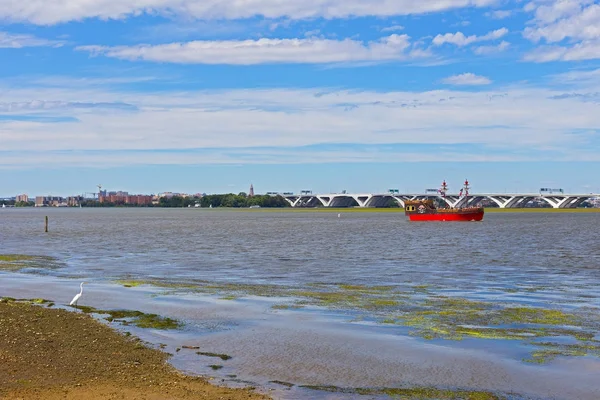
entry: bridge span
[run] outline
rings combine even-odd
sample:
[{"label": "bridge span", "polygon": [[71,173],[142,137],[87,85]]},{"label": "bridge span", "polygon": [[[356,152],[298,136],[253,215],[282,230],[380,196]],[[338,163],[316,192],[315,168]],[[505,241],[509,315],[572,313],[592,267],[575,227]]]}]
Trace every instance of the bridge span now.
[{"label": "bridge span", "polygon": [[346,193],[320,194],[305,193],[298,195],[286,194],[282,195],[292,207],[301,207],[310,208],[319,207],[342,208],[349,207],[370,208],[385,207],[394,202],[403,208],[406,200],[440,199],[450,207],[456,207],[475,206],[486,200],[493,202],[500,208],[523,208],[532,201],[538,199],[547,203],[553,208],[560,209],[579,207],[585,201],[593,198],[600,197],[600,194],[542,194],[538,193],[524,194],[515,193],[511,194],[496,194],[492,193],[472,194],[468,196],[463,196],[448,194],[444,196],[437,194],[406,194],[394,193],[372,194],[364,193],[354,194]]}]

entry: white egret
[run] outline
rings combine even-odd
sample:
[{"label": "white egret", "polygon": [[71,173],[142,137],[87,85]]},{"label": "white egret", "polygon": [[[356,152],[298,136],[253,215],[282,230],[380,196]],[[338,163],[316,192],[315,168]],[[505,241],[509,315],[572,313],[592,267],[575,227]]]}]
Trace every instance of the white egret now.
[{"label": "white egret", "polygon": [[76,308],[77,306],[77,302],[81,297],[83,293],[83,284],[87,282],[81,282],[80,287],[81,288],[79,293],[74,296],[74,297],[69,304],[70,305],[76,304],[75,305]]}]

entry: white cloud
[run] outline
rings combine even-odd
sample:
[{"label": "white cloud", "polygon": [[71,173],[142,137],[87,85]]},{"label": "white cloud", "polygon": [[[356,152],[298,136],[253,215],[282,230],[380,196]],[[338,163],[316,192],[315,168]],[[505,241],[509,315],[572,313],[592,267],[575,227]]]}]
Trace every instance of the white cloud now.
[{"label": "white cloud", "polygon": [[[459,151],[446,150],[441,152],[421,151],[381,151],[375,149],[366,152],[364,149],[350,150],[318,151],[308,152],[299,148],[279,149],[232,148],[229,152],[219,148],[196,151],[181,152],[176,150],[155,152],[126,151],[120,152],[107,151],[79,152],[16,152],[10,155],[4,155],[0,161],[0,169],[12,169],[38,167],[64,167],[68,166],[81,167],[113,167],[139,165],[148,165],[150,157],[152,165],[169,165],[226,164],[230,165],[243,164],[319,164],[324,162],[347,163],[374,162],[382,163],[411,162],[497,162],[536,161],[530,156],[525,155],[487,154],[465,154]],[[597,158],[589,161],[599,161]]]},{"label": "white cloud", "polygon": [[463,74],[451,76],[444,79],[441,82],[452,85],[487,85],[493,82],[488,78],[483,76],[479,76],[472,73],[463,73]]},{"label": "white cloud", "polygon": [[564,73],[554,75],[552,78],[555,83],[564,84],[571,84],[580,85],[588,88],[595,87],[600,89],[600,69],[595,69],[593,70],[575,70]]},{"label": "white cloud", "polygon": [[493,4],[497,0],[427,0],[423,1],[405,0],[305,0],[301,1],[257,0],[244,1],[234,0],[30,0],[24,1],[2,0],[0,8],[0,19],[29,22],[36,24],[53,24],[90,18],[119,19],[142,14],[181,15],[191,18],[202,19],[237,19],[254,17],[300,19],[323,17],[328,19],[358,16],[386,16],[420,14],[469,7],[484,7]]},{"label": "white cloud", "polygon": [[564,18],[569,18],[580,13],[583,7],[587,5],[594,4],[596,0],[532,0],[525,6],[524,10],[528,12],[534,12],[536,23],[549,24]]},{"label": "white cloud", "polygon": [[[176,163],[229,162],[257,163],[270,153],[251,154],[258,147],[268,147],[273,154],[285,152],[284,148],[340,143],[383,145],[396,143],[417,144],[446,144],[500,147],[517,154],[525,148],[529,152],[527,156],[537,160],[549,157],[542,149],[555,148],[562,153],[553,155],[577,160],[589,146],[600,123],[598,105],[576,96],[564,96],[564,91],[519,87],[481,91],[441,90],[425,92],[383,92],[352,90],[304,89],[226,90],[177,92],[113,92],[99,86],[58,88],[21,85],[8,87],[4,81],[0,86],[0,104],[18,104],[19,108],[0,112],[0,141],[3,151],[2,164],[10,164],[8,156],[22,152],[55,152],[56,164],[78,151],[137,151],[135,163],[158,163],[164,152],[171,151],[168,161]],[[317,159],[321,162],[345,160],[374,161],[378,155],[344,151],[315,152],[303,150],[302,159]],[[243,151],[215,151],[209,156],[187,155],[199,149],[247,149]],[[478,157],[477,151],[465,150],[451,158],[467,160]],[[131,105],[131,110],[87,106],[116,103]],[[414,161],[427,159],[428,154],[412,154]],[[285,162],[297,162],[282,156],[276,159]],[[178,162],[177,152],[182,150],[181,158]],[[35,99],[46,99],[33,105]]]},{"label": "white cloud", "polygon": [[401,25],[392,25],[394,26],[385,27],[381,29],[381,32],[389,32],[400,31],[405,29],[405,27]]},{"label": "white cloud", "polygon": [[576,61],[600,59],[600,40],[594,41],[583,41],[569,47],[567,46],[542,46],[524,56],[525,61],[539,62],[562,61]]},{"label": "white cloud", "polygon": [[514,10],[497,10],[486,13],[486,16],[488,16],[494,19],[504,19],[509,17],[513,15],[514,14]]},{"label": "white cloud", "polygon": [[[600,38],[600,4],[593,4],[585,7],[577,1],[565,1],[555,3],[555,7],[566,3],[570,7],[567,12],[560,13],[538,20],[536,26],[526,28],[524,32],[525,37],[534,42],[538,42],[543,39],[548,43],[556,43],[568,38],[580,40],[592,40]],[[543,9],[543,6],[537,10]]]},{"label": "white cloud", "polygon": [[474,47],[473,52],[478,55],[487,55],[494,54],[502,52],[506,50],[510,47],[510,43],[506,41],[503,41],[497,45],[483,46]]},{"label": "white cloud", "polygon": [[266,63],[336,63],[351,62],[404,60],[424,57],[428,55],[426,51],[412,48],[409,35],[399,35],[395,34],[372,42],[364,43],[353,39],[335,40],[317,38],[295,39],[267,39],[235,41],[197,41],[159,45],[120,46],[113,47],[95,46],[82,46],[75,49],[89,52],[93,55],[101,55],[119,59],[192,64],[223,64],[250,65]]},{"label": "white cloud", "polygon": [[0,31],[0,48],[15,48],[13,49],[28,47],[41,47],[45,46],[58,47],[62,46],[65,42],[44,39],[35,37],[35,36],[24,34],[13,34],[6,32]]},{"label": "white cloud", "polygon": [[574,61],[596,59],[600,59],[600,4],[593,0],[535,0],[527,4],[525,10],[534,13],[534,18],[524,32],[524,36],[534,43],[546,43],[523,57],[527,61],[541,62],[558,61]]},{"label": "white cloud", "polygon": [[0,102],[0,113],[10,114],[38,112],[62,110],[67,109],[98,109],[127,110],[131,111],[136,108],[132,105],[119,102],[105,103],[66,102],[62,101],[46,101],[34,100],[32,101],[20,102],[4,103]]},{"label": "white cloud", "polygon": [[482,36],[473,35],[471,36],[466,36],[461,32],[451,33],[447,33],[443,35],[439,34],[433,39],[432,43],[437,46],[440,46],[446,43],[453,44],[460,47],[463,47],[473,43],[479,42],[496,40],[505,36],[508,32],[508,28],[500,28],[500,29],[492,31]]}]

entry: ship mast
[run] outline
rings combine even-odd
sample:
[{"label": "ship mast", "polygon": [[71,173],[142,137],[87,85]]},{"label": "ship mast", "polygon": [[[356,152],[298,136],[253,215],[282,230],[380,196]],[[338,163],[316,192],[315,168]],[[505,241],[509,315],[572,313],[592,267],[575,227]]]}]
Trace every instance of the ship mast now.
[{"label": "ship mast", "polygon": [[438,190],[440,194],[442,197],[446,197],[446,194],[448,190],[448,186],[445,180],[444,180],[439,190]]},{"label": "ship mast", "polygon": [[[441,185],[440,189],[438,189],[438,191],[441,197],[445,199],[447,191],[448,191],[448,186],[445,179]],[[447,206],[445,200],[441,203],[445,203],[443,207],[446,208]]]},{"label": "ship mast", "polygon": [[465,206],[468,206],[468,198],[470,186],[469,185],[469,181],[466,179],[464,183],[463,190],[461,190],[461,193],[464,189],[465,202]]}]

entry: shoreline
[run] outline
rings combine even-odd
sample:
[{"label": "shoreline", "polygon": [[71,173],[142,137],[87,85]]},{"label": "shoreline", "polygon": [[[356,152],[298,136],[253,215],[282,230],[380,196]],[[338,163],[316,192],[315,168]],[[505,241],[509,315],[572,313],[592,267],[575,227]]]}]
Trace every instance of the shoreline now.
[{"label": "shoreline", "polygon": [[17,301],[2,298],[0,305],[0,398],[8,400],[17,399],[89,399],[93,400],[111,398],[144,399],[179,399],[184,400],[201,398],[240,399],[269,399],[266,395],[255,392],[253,388],[230,388],[214,385],[205,378],[185,375],[167,363],[168,353],[149,347],[139,339],[120,332],[98,321],[88,314],[34,304],[30,301]]},{"label": "shoreline", "polygon": [[[379,343],[376,348],[384,343],[388,351],[378,356],[379,362],[388,365],[387,371],[393,371],[397,368],[403,368],[410,364],[411,383],[398,388],[393,376],[388,376],[386,383],[379,384],[365,383],[364,379],[381,379],[380,372],[359,369],[351,374],[343,366],[339,371],[342,381],[334,376],[324,380],[314,379],[304,380],[278,373],[276,366],[266,377],[258,378],[255,374],[255,368],[263,371],[272,367],[267,360],[277,357],[277,361],[270,361],[288,368],[297,368],[301,371],[305,368],[313,369],[344,353],[348,363],[360,365],[364,360],[362,351],[355,355],[350,349],[359,348],[366,345],[365,337],[355,335],[357,331],[344,333],[338,330],[339,324],[335,322],[322,332],[317,333],[313,327],[318,326],[323,327],[323,320],[319,317],[318,325],[309,325],[309,321],[316,321],[306,313],[294,315],[294,304],[286,301],[270,301],[253,309],[244,306],[244,319],[228,314],[224,320],[239,322],[241,327],[245,322],[264,318],[266,304],[274,317],[271,322],[279,319],[278,338],[267,339],[273,336],[272,326],[261,326],[253,323],[252,329],[231,331],[225,330],[219,335],[207,340],[202,340],[197,336],[181,336],[169,339],[161,334],[159,340],[152,330],[140,329],[127,329],[131,334],[140,337],[144,342],[120,330],[122,314],[128,312],[119,308],[122,301],[97,304],[98,298],[112,298],[109,292],[102,290],[100,285],[92,292],[88,292],[85,304],[94,304],[98,309],[85,305],[80,306],[83,313],[67,311],[57,298],[56,306],[43,307],[44,300],[23,300],[23,302],[39,304],[37,306],[29,305],[35,311],[47,313],[56,311],[65,312],[75,319],[80,319],[89,316],[93,322],[107,328],[114,328],[118,335],[133,340],[134,350],[129,352],[131,356],[138,352],[144,343],[152,343],[151,348],[162,348],[162,358],[159,364],[164,363],[169,352],[174,356],[169,359],[169,364],[179,371],[195,371],[210,381],[223,384],[235,383],[236,388],[238,383],[260,388],[262,393],[267,393],[275,398],[322,398],[328,398],[326,393],[334,393],[351,395],[368,394],[375,396],[370,398],[388,398],[396,395],[411,398],[451,399],[460,398],[479,398],[489,400],[496,400],[514,398],[506,394],[512,391],[515,399],[526,398],[527,389],[532,382],[549,384],[550,388],[537,393],[543,398],[552,394],[564,394],[555,398],[590,398],[585,391],[564,391],[560,388],[567,382],[577,382],[574,378],[583,372],[581,368],[569,375],[563,378],[550,368],[545,373],[535,372],[530,368],[535,368],[536,363],[523,363],[519,355],[516,360],[488,358],[494,351],[488,354],[456,355],[457,348],[450,346],[443,350],[429,350],[420,343],[420,339],[401,339],[401,343],[394,340],[389,343],[386,339],[391,331],[403,332],[402,323],[394,320],[384,320],[378,332],[371,332],[373,341]],[[135,362],[147,363],[138,357],[133,360],[133,366],[128,364],[132,359],[126,360],[125,366],[121,365],[116,366],[118,374],[107,383],[102,372],[93,374],[94,380],[86,384],[80,381],[80,376],[76,374],[76,380],[66,384],[56,385],[49,387],[38,384],[32,387],[28,377],[15,378],[15,382],[23,386],[19,392],[11,391],[11,397],[3,397],[2,389],[5,385],[2,379],[6,374],[0,365],[0,398],[14,400],[18,398],[61,399],[89,398],[94,399],[119,398],[112,395],[117,391],[110,391],[113,386],[118,388],[118,393],[127,393],[126,398],[163,399],[167,398],[176,399],[207,398],[204,388],[200,388],[201,395],[195,394],[196,397],[175,396],[181,388],[174,388],[164,384],[157,378],[148,378],[122,382],[124,374],[130,374],[129,368],[142,368]],[[328,297],[325,291],[305,292],[308,300],[312,295],[316,306],[331,303],[333,306],[344,303],[344,298],[356,296],[360,293],[365,293],[364,304],[369,310],[373,304],[385,307],[388,302],[398,301],[390,296],[391,292],[385,287],[364,287],[352,285],[341,285],[339,293],[332,293]],[[461,373],[449,379],[445,374],[433,378],[425,365],[415,365],[410,362],[411,359],[418,363],[423,356],[437,360],[441,369],[454,373],[453,363],[458,362],[465,371],[473,376],[473,382],[465,382]],[[48,358],[41,348],[36,348],[37,341],[29,345],[16,348],[12,357],[19,357],[25,354],[30,357],[30,361],[22,370],[34,368],[32,374],[40,376],[58,376],[51,369],[43,374],[36,373],[37,363]],[[60,325],[69,327],[64,334],[68,340],[62,345],[57,345],[66,352],[73,352],[69,357],[75,357],[81,341],[89,341],[88,335],[80,335],[81,330],[75,324],[58,322]],[[453,313],[468,315],[473,311],[472,306],[479,307],[489,303],[474,303],[466,299],[458,299],[454,302],[448,303],[439,297],[436,303],[438,308]],[[42,318],[37,314],[33,320],[25,323],[13,335],[13,340],[24,331],[35,338],[56,340],[54,335],[34,336],[46,332]],[[4,294],[15,296],[43,296],[50,299],[56,299],[51,293],[32,285],[28,291],[22,282]],[[507,390],[503,385],[490,378],[484,371],[499,368],[513,381],[511,390]],[[224,366],[220,373],[200,372],[189,366],[201,364],[211,367],[210,363]],[[225,292],[217,295],[218,301],[223,303],[221,307],[208,310],[203,314],[210,317],[214,315],[216,310],[228,308],[232,312]],[[261,345],[270,350],[265,353],[261,351],[253,353],[248,357],[248,343],[251,343],[259,337]],[[296,352],[288,353],[291,343],[304,351],[310,351],[308,347],[313,348],[314,354],[305,360]],[[139,287],[134,282],[123,281],[118,284],[128,289],[122,293],[134,293],[145,288]],[[3,338],[6,319],[2,300],[0,299],[0,338]],[[3,345],[7,345],[12,340],[7,336],[7,340],[0,344],[0,364],[4,362],[10,354]],[[543,356],[533,359],[541,364],[550,363],[550,356],[547,361],[544,354],[555,354],[553,349],[547,348],[551,353],[535,352],[531,354]],[[413,295],[420,297],[429,292],[428,285],[414,286]],[[98,322],[98,316],[93,317],[85,312],[99,312],[103,319],[109,320],[104,314],[116,319],[109,324]],[[468,331],[460,331],[478,339],[481,332],[485,335],[488,330],[477,330],[473,328]],[[208,360],[202,356],[203,362],[197,363],[199,350],[214,352],[209,355],[213,358]],[[131,310],[139,309],[135,297],[124,295],[119,298],[131,297],[127,307]],[[437,318],[427,311],[423,311],[432,316],[433,330],[453,328],[444,324],[438,326],[435,322]],[[102,351],[87,351],[82,356],[94,361]],[[405,361],[398,360],[394,357],[388,360],[386,354],[395,354],[400,351]],[[228,397],[208,395],[208,398],[220,398],[231,399],[250,398],[243,392],[242,397]],[[147,312],[156,312],[160,315],[166,315],[163,310],[152,307],[143,310]],[[553,385],[547,382],[546,374],[554,374],[557,383]],[[308,344],[293,340],[301,333],[301,337],[309,337]],[[228,369],[239,359],[246,365],[246,369],[234,365],[233,369]],[[563,314],[554,312],[546,315],[552,318],[563,318]],[[93,366],[85,365],[78,370],[88,372],[94,370]],[[252,293],[246,285],[242,285],[246,297],[251,297]],[[416,330],[415,337],[426,338],[426,332]],[[496,340],[511,332],[496,331]],[[526,383],[518,378],[527,372],[530,380]],[[232,355],[231,361],[222,358],[223,362],[214,357]],[[62,285],[52,285],[54,292],[62,291]],[[368,301],[372,296],[384,299],[384,303],[378,303],[375,299]],[[282,318],[283,325],[290,328],[286,334],[281,329]],[[109,355],[120,349],[111,346]],[[20,276],[22,280],[36,279],[29,276]],[[142,298],[146,298],[151,292],[140,293]],[[103,369],[110,365],[110,360],[101,365]],[[17,323],[21,323],[22,315],[18,312]],[[494,340],[488,342],[492,349],[495,347]],[[163,390],[168,391],[170,397],[164,396]],[[557,324],[555,320],[547,320],[548,323]],[[342,343],[349,343],[345,351]],[[179,372],[176,379],[184,379]],[[411,319],[411,325],[419,320]],[[343,380],[349,376],[351,376],[345,384]],[[147,386],[147,380],[155,382]],[[540,317],[536,317],[538,322],[543,322]],[[410,300],[411,308],[416,305]],[[39,284],[47,279],[39,279]],[[294,321],[302,324],[294,326]],[[116,310],[115,314],[110,313],[110,310]],[[581,380],[585,387],[586,379]],[[71,368],[71,363],[67,362],[68,368]],[[333,335],[329,334],[333,331],[338,331]],[[96,381],[96,377],[105,381]],[[158,397],[156,391],[163,395]],[[193,304],[190,309],[197,308]],[[168,288],[175,289],[170,284]],[[237,379],[227,379],[233,376]],[[223,288],[231,287],[227,284]],[[173,378],[173,382],[180,382]],[[437,319],[438,323],[444,321]],[[143,383],[141,387],[137,382]],[[507,291],[507,296],[512,292]],[[9,302],[9,297],[4,299]]]},{"label": "shoreline", "polygon": [[[83,207],[83,209],[100,210],[112,209],[123,210],[147,210],[151,209],[164,210],[193,210],[203,212],[225,211],[226,212],[261,212],[302,213],[316,212],[319,213],[404,213],[404,208],[400,207],[392,208],[362,208],[358,207],[344,208],[330,208],[326,207],[304,208],[280,207],[244,208],[225,207],[209,208],[193,208],[157,207]],[[568,208],[564,209],[544,208],[508,208],[484,207],[485,213],[600,213],[600,207],[596,208]],[[51,208],[19,207],[14,209],[24,210],[25,209],[31,210],[32,209],[43,211],[44,210],[81,210],[77,207],[53,207]]]}]

